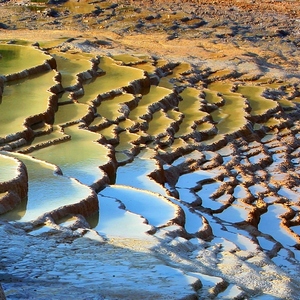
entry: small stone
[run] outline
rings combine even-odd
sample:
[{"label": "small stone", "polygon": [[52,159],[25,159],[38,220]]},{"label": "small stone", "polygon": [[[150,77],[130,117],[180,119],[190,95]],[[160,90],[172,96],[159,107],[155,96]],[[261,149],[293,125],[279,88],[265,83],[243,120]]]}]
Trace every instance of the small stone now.
[{"label": "small stone", "polygon": [[56,10],[52,8],[47,8],[49,9],[45,9],[43,12],[43,15],[46,17],[59,17],[59,12]]},{"label": "small stone", "polygon": [[150,21],[156,18],[152,15],[151,15],[144,18],[148,21]]},{"label": "small stone", "polygon": [[3,23],[0,23],[0,29],[8,29],[9,27],[9,26]]},{"label": "small stone", "polygon": [[285,37],[289,35],[290,34],[287,30],[281,29],[277,29],[275,32],[278,36]]}]

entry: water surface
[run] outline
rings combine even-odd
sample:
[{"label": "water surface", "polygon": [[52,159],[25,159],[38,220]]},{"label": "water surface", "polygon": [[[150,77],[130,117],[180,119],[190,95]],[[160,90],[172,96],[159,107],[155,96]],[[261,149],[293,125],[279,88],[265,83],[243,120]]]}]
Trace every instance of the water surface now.
[{"label": "water surface", "polygon": [[46,112],[48,107],[49,98],[52,94],[48,91],[54,84],[53,80],[54,74],[53,70],[39,75],[32,76],[24,80],[20,80],[8,83],[5,86],[2,98],[2,102],[0,104],[0,136],[5,136],[17,132],[25,130],[23,124],[26,118]]},{"label": "water surface", "polygon": [[[6,75],[20,72],[24,70],[29,69],[36,66],[41,65],[48,59],[50,58],[50,56],[37,49],[33,47],[24,46],[20,45],[14,45],[0,44],[0,53],[1,57],[0,62],[0,74]],[[30,59],[27,58],[30,57]]]}]

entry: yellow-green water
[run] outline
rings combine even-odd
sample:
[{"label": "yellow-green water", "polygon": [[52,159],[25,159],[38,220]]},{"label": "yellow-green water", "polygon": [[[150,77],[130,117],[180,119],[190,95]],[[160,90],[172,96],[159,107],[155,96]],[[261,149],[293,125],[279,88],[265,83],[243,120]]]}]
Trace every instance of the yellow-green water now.
[{"label": "yellow-green water", "polygon": [[57,65],[57,67],[62,76],[62,83],[63,87],[68,87],[76,84],[77,80],[77,76],[76,75],[83,72],[91,69],[92,65],[92,64],[87,57],[84,57],[78,54],[62,53],[54,53],[51,55],[53,55],[56,61]]},{"label": "yellow-green water", "polygon": [[121,66],[116,63],[112,58],[106,57],[101,57],[100,63],[99,67],[104,71],[105,71],[105,75],[99,77],[95,80],[89,83],[84,85],[84,96],[78,100],[83,103],[88,103],[93,100],[97,99],[98,95],[101,95],[109,92],[113,90],[117,90],[121,88],[129,85],[129,83],[139,79],[144,79],[144,72],[141,70],[126,66]]},{"label": "yellow-green water", "polygon": [[48,212],[68,204],[74,204],[82,200],[91,193],[90,189],[83,185],[79,184],[76,180],[70,179],[66,177],[55,175],[55,166],[49,164],[29,157],[29,156],[14,153],[10,156],[20,159],[26,166],[29,178],[28,199],[23,201],[20,205],[10,212],[5,214],[1,219],[27,221],[34,220],[46,212]]},{"label": "yellow-green water", "polygon": [[262,96],[262,94],[265,89],[264,87],[256,86],[239,86],[237,92],[241,93],[244,97],[246,97],[249,102],[252,109],[251,111],[251,115],[255,116],[257,115],[261,115],[265,113],[269,110],[277,107],[278,103],[277,102],[270,99],[268,99]]},{"label": "yellow-green water", "polygon": [[172,90],[165,88],[157,86],[152,85],[148,94],[144,95],[140,101],[138,107],[134,109],[134,110],[130,112],[129,117],[132,120],[137,120],[148,112],[148,107],[152,104],[158,102],[164,98],[172,93]]},{"label": "yellow-green water", "polygon": [[0,154],[0,182],[4,182],[9,181],[16,177],[18,174],[18,170],[19,162],[14,159],[10,157],[3,155]]},{"label": "yellow-green water", "polygon": [[[0,74],[5,75],[21,72],[22,71],[43,64],[46,60],[50,58],[50,56],[35,48],[21,45],[14,45],[0,44],[0,56],[1,54],[0,63]],[[27,58],[30,57],[30,59]]]},{"label": "yellow-green water", "polygon": [[6,136],[6,135],[24,130],[23,124],[25,120],[25,118],[43,113],[47,110],[50,95],[52,94],[48,91],[54,84],[53,78],[55,74],[53,71],[49,71],[49,72],[22,80],[11,82],[5,86],[0,107],[0,136]]},{"label": "yellow-green water", "polygon": [[163,132],[168,128],[169,128],[172,122],[175,122],[167,116],[167,114],[160,110],[160,111],[157,112],[153,114],[153,118],[152,119],[149,123],[147,133],[153,136],[155,136]]},{"label": "yellow-green water", "polygon": [[127,102],[128,102],[134,99],[134,96],[131,94],[122,94],[118,96],[117,96],[112,99],[109,99],[101,102],[101,105],[97,108],[97,112],[103,117],[109,120],[113,120],[113,121],[120,117],[124,115],[120,110],[121,108],[121,104]]},{"label": "yellow-green water", "polygon": [[79,122],[88,112],[88,106],[80,103],[74,103],[72,104],[62,105],[58,107],[58,110],[55,115],[55,119],[54,124],[57,125],[62,125],[69,122]]},{"label": "yellow-green water", "polygon": [[107,156],[109,152],[107,148],[96,141],[99,137],[99,135],[84,129],[81,129],[76,125],[64,128],[65,134],[71,136],[70,140],[63,143],[54,145],[47,148],[34,151],[34,157],[47,161],[55,165],[60,166],[64,175],[76,178],[85,184],[91,184],[98,179],[102,177],[102,171],[98,168],[106,163],[110,160]]},{"label": "yellow-green water", "polygon": [[180,127],[177,133],[176,132],[176,137],[178,137],[192,133],[195,130],[191,127],[195,124],[195,121],[199,121],[206,117],[208,115],[206,112],[199,110],[201,109],[201,105],[199,95],[199,90],[198,90],[194,88],[189,88],[188,86],[180,95],[183,100],[179,102],[178,106],[179,110],[184,116],[183,122],[180,125]]},{"label": "yellow-green water", "polygon": [[219,122],[216,125],[219,134],[229,134],[234,132],[243,127],[247,122],[246,118],[245,118],[247,114],[245,110],[247,106],[245,100],[242,96],[237,93],[231,91],[232,84],[218,83],[211,83],[208,88],[213,90],[222,94],[222,98],[225,100],[225,104],[217,110],[211,113],[214,121]]}]

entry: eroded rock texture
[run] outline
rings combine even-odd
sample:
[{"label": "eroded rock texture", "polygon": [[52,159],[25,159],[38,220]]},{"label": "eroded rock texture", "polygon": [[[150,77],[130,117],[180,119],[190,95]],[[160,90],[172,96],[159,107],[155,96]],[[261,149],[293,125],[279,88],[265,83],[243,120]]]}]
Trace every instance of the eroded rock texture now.
[{"label": "eroded rock texture", "polygon": [[[249,79],[250,74],[202,68],[195,64],[165,61],[156,57],[126,54],[113,56],[101,55],[97,41],[86,41],[73,39],[48,48],[49,61],[47,70],[33,66],[35,76],[26,73],[26,79],[22,81],[10,75],[3,76],[0,115],[4,103],[11,101],[12,108],[20,113],[18,121],[23,130],[0,134],[1,156],[20,162],[15,168],[16,174],[9,182],[0,177],[1,206],[11,205],[1,210],[2,216],[1,231],[13,236],[13,243],[17,243],[20,234],[25,235],[24,243],[37,254],[42,242],[52,251],[45,263],[40,255],[37,265],[28,249],[20,250],[3,246],[2,252],[6,257],[4,289],[20,288],[26,277],[32,280],[32,290],[37,284],[35,279],[46,281],[41,292],[45,296],[56,280],[71,285],[82,284],[92,296],[95,292],[95,284],[102,286],[101,296],[118,297],[123,289],[122,298],[130,299],[139,293],[137,285],[147,292],[146,299],[184,299],[200,298],[245,299],[266,296],[295,299],[299,293],[299,181],[299,146],[299,85],[297,78],[273,80],[262,72],[254,78]],[[22,92],[18,86],[26,86],[29,90],[40,89],[40,78],[49,80],[41,93],[45,105],[38,111],[23,110],[13,103]],[[147,278],[155,289],[141,285],[141,279]],[[56,236],[61,243],[59,247],[54,247],[51,235]],[[72,250],[72,261],[64,262],[63,257]],[[52,260],[57,261],[50,271],[45,266]],[[120,285],[112,291],[107,287],[111,284]],[[84,249],[86,243],[88,249],[86,254],[75,249]],[[90,274],[89,270],[94,268],[103,271]],[[18,260],[19,255],[27,258],[26,263]],[[12,226],[8,221],[19,221],[19,225]],[[19,283],[14,285],[14,277],[21,278]],[[127,282],[139,282],[134,288]],[[115,279],[106,278],[110,271]],[[31,288],[27,287],[25,293],[32,294]],[[127,247],[133,255],[124,254]],[[96,253],[100,248],[103,253],[100,257]],[[28,271],[26,264],[35,265]],[[11,167],[6,174],[15,173]],[[28,106],[35,104],[28,99]],[[81,236],[92,238],[93,242]],[[65,262],[68,268],[61,268]]]}]

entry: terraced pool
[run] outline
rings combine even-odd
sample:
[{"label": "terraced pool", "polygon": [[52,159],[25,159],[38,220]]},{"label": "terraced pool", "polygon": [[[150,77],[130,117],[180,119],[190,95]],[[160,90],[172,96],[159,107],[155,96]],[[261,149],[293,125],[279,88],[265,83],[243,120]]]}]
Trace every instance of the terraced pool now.
[{"label": "terraced pool", "polygon": [[[258,81],[249,83],[226,75],[226,80],[217,79],[224,73],[204,76],[194,85],[189,82],[189,75],[199,71],[197,67],[186,63],[170,64],[165,60],[137,55],[96,56],[91,62],[92,54],[51,52],[57,64],[57,71],[39,71],[20,80],[5,81],[9,74],[29,68],[41,63],[49,56],[30,46],[6,45],[0,44],[0,52],[4,59],[0,63],[0,72],[3,78],[0,108],[0,176],[0,187],[17,176],[18,162],[23,162],[28,176],[28,193],[21,203],[0,217],[1,220],[35,223],[38,219],[40,227],[44,216],[52,216],[52,226],[68,227],[76,216],[82,214],[98,234],[111,238],[128,238],[143,239],[150,235],[160,247],[182,247],[188,251],[181,258],[192,263],[195,273],[183,272],[194,280],[201,278],[204,283],[213,285],[227,277],[212,263],[204,268],[201,264],[207,247],[213,253],[219,250],[224,261],[235,252],[234,262],[245,267],[244,258],[249,269],[254,270],[265,261],[283,264],[288,269],[291,264],[298,264],[300,238],[298,234],[300,204],[298,195],[300,179],[299,158],[299,120],[294,117],[299,114],[298,97],[289,91],[290,87],[283,93],[282,83],[273,86]],[[242,289],[240,280],[235,276],[232,285],[227,285],[228,294],[239,294],[238,289]],[[0,204],[4,206],[8,194],[0,192]],[[270,280],[272,272],[264,277],[257,271],[257,278]],[[285,264],[281,259],[283,250],[289,253]],[[29,53],[35,58],[31,62],[23,59]],[[259,263],[250,259],[256,256],[262,257]],[[167,74],[160,71],[167,67],[171,69]],[[245,257],[244,250],[255,254]],[[263,291],[260,285],[251,289]],[[78,80],[78,73],[87,75]],[[271,99],[271,89],[277,98]],[[275,296],[273,288],[268,295]],[[200,286],[195,292],[201,294]],[[269,229],[271,222],[276,227]],[[7,187],[13,191],[17,187]]]}]

